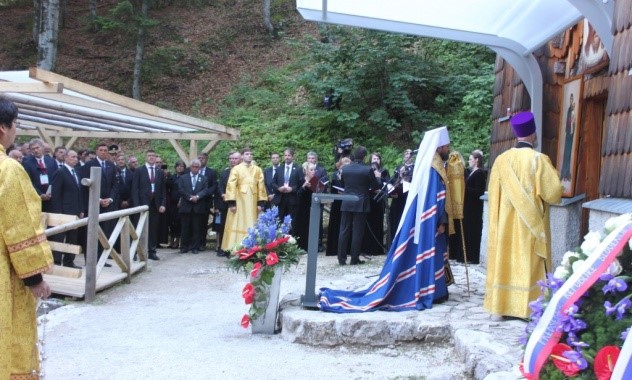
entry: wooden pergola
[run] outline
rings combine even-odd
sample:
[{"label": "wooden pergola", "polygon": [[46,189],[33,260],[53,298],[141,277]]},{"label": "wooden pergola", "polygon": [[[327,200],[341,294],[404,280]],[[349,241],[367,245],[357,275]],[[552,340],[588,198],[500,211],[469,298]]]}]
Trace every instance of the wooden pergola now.
[{"label": "wooden pergola", "polygon": [[[47,71],[32,67],[29,71],[10,71],[0,72],[0,94],[17,104],[20,110],[18,120],[20,124],[17,135],[39,137],[52,146],[64,146],[69,150],[78,138],[96,138],[112,140],[129,139],[157,139],[168,140],[181,158],[187,164],[201,152],[210,152],[221,140],[238,140],[240,131],[216,123],[167,110]],[[189,141],[188,150],[182,144]],[[200,142],[206,142],[200,151]]]}]

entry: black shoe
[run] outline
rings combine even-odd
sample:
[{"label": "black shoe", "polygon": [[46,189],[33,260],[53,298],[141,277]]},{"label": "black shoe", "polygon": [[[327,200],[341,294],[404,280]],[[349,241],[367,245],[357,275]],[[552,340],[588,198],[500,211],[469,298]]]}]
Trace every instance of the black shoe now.
[{"label": "black shoe", "polygon": [[150,259],[155,261],[159,261],[161,259],[155,254],[157,253],[150,253],[148,257]]},{"label": "black shoe", "polygon": [[342,266],[348,265],[346,263],[346,260],[345,262],[339,261],[339,265]]},{"label": "black shoe", "polygon": [[188,250],[182,249],[180,249],[179,253],[182,254],[184,254],[188,252]]},{"label": "black shoe", "polygon": [[218,250],[217,255],[219,257],[227,257],[229,256],[228,252],[222,250]]},{"label": "black shoe", "polygon": [[105,262],[104,267],[112,267],[112,265],[108,263],[106,263]]},{"label": "black shoe", "polygon": [[192,254],[198,254],[198,250],[194,249],[192,250]]},{"label": "black shoe", "polygon": [[441,304],[449,300],[449,294],[446,294],[446,295],[435,300],[434,301],[433,303],[436,304]]},{"label": "black shoe", "polygon": [[67,263],[69,264],[64,264],[64,267],[77,269],[81,269],[81,267],[76,265],[73,263]]},{"label": "black shoe", "polygon": [[358,265],[365,264],[366,262],[362,260],[358,260],[357,262],[351,262],[350,265]]}]

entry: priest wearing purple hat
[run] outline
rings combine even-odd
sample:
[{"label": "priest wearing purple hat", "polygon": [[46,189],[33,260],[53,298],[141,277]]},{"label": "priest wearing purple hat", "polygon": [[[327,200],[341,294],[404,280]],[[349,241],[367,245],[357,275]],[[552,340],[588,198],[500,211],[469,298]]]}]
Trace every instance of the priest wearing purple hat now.
[{"label": "priest wearing purple hat", "polygon": [[489,202],[489,215],[486,290],[483,307],[497,320],[505,317],[528,318],[530,314],[529,303],[539,297],[540,289],[536,281],[545,279],[547,272],[552,270],[550,244],[549,205],[559,203],[563,190],[557,171],[553,166],[548,156],[533,149],[537,138],[534,117],[531,112],[522,112],[512,117],[510,123],[517,140],[517,145],[497,157],[492,167],[488,186]]}]

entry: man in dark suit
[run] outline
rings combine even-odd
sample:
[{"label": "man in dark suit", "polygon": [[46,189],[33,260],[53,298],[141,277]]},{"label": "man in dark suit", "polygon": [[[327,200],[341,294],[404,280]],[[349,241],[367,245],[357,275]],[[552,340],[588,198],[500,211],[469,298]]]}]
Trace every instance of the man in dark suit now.
[{"label": "man in dark suit", "polygon": [[[101,186],[99,198],[100,207],[99,214],[118,210],[118,180],[116,166],[111,162],[107,144],[101,143],[97,146],[96,153],[96,157],[92,159],[80,168],[82,178],[90,178],[91,167],[101,167]],[[116,220],[109,220],[100,223],[101,228],[107,237],[109,238],[117,222]],[[89,200],[87,186],[84,191],[84,199]],[[102,248],[99,244],[98,257],[100,257]],[[87,212],[87,200],[84,205]],[[106,264],[108,267],[110,264]]]},{"label": "man in dark suit", "polygon": [[164,173],[161,168],[156,167],[155,163],[157,155],[154,150],[148,150],[146,154],[146,162],[144,166],[138,167],[134,173],[132,185],[132,206],[138,206],[145,205],[149,206],[148,229],[148,257],[152,260],[160,260],[157,255],[159,223],[159,214],[165,212],[166,208],[165,183]]},{"label": "man in dark suit", "polygon": [[[65,154],[63,166],[59,168],[52,180],[51,212],[69,215],[74,215],[80,218],[84,217],[84,201],[78,173],[74,169],[78,162],[78,155],[74,150],[70,150]],[[74,263],[75,254],[63,254],[59,252],[53,252],[55,264],[67,267],[78,268]],[[54,236],[50,238],[55,241],[76,244],[78,243],[78,230],[74,229]]]},{"label": "man in dark suit", "polygon": [[365,263],[359,259],[364,234],[367,215],[370,210],[370,194],[369,190],[379,188],[379,184],[370,166],[364,164],[364,160],[367,155],[367,149],[359,145],[354,152],[354,162],[343,167],[341,171],[342,183],[344,187],[344,193],[350,195],[358,195],[359,201],[342,201],[341,208],[341,219],[340,234],[338,244],[338,260],[340,265],[346,265],[347,249],[349,246],[349,239],[351,236],[351,259],[350,264],[355,265]]},{"label": "man in dark suit", "polygon": [[131,193],[133,177],[133,173],[127,168],[126,163],[126,159],[125,154],[119,153],[116,159],[117,174],[119,179],[118,183],[119,201],[119,209],[125,209],[131,207]]},{"label": "man in dark suit", "polygon": [[181,218],[181,238],[180,253],[185,253],[190,251],[194,254],[198,253],[201,240],[200,235],[205,232],[200,229],[202,225],[201,220],[206,216],[206,204],[204,200],[210,190],[207,177],[200,174],[200,170],[201,164],[200,160],[195,159],[191,161],[189,173],[185,173],[179,178],[177,187],[180,194],[178,211]]},{"label": "man in dark suit", "polygon": [[272,204],[278,206],[279,211],[278,214],[281,219],[288,215],[292,217],[293,225],[295,220],[298,202],[297,195],[297,190],[302,183],[303,171],[294,162],[294,150],[290,148],[286,148],[284,152],[284,164],[279,166],[271,186],[274,193]]},{"label": "man in dark suit", "polygon": [[264,181],[268,195],[268,201],[266,204],[266,209],[271,208],[271,203],[274,197],[274,190],[272,186],[277,171],[279,167],[280,161],[280,157],[278,153],[274,152],[270,156],[271,162],[271,166],[264,169]]},{"label": "man in dark suit", "polygon": [[42,212],[50,212],[50,207],[51,191],[50,187],[54,174],[58,170],[58,166],[53,158],[44,154],[44,144],[42,140],[38,139],[32,139],[29,145],[31,152],[29,156],[24,158],[22,163],[29,177],[34,188],[40,197],[42,204]]},{"label": "man in dark suit", "polygon": [[197,155],[201,165],[199,173],[201,176],[205,176],[207,179],[209,191],[202,200],[204,204],[205,212],[205,218],[200,219],[200,227],[202,232],[200,237],[199,248],[200,252],[206,250],[206,242],[208,226],[208,220],[210,215],[210,211],[213,205],[213,197],[217,190],[217,175],[215,170],[206,166],[208,159],[208,154],[204,152]]}]

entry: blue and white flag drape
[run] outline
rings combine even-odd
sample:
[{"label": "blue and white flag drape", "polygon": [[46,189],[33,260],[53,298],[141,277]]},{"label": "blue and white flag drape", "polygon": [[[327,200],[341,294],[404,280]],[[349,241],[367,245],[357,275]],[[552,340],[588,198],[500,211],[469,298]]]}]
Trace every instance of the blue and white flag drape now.
[{"label": "blue and white flag drape", "polygon": [[444,267],[444,256],[447,250],[446,233],[435,237],[436,232],[445,208],[446,189],[438,173],[431,167],[432,159],[441,140],[438,129],[427,132],[421,144],[415,166],[409,196],[395,237],[378,280],[363,290],[357,291],[337,290],[322,288],[319,306],[324,311],[342,313],[362,312],[380,310],[395,311],[431,309],[434,300],[447,296]]}]

